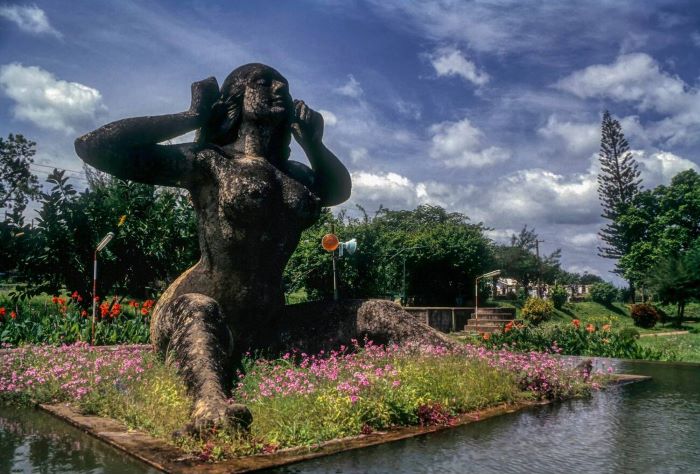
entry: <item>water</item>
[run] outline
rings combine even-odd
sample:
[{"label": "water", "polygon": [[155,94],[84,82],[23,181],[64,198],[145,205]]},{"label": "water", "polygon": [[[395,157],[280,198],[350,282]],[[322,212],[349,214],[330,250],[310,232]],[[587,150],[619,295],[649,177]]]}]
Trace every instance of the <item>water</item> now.
[{"label": "water", "polygon": [[615,361],[616,371],[653,376],[652,380],[609,389],[596,394],[591,398],[529,409],[521,412],[497,417],[439,433],[317,459],[267,472],[286,473],[568,473],[683,473],[700,472],[700,365],[663,364],[644,362]]},{"label": "water", "polygon": [[75,474],[79,473],[102,474],[142,474],[153,474],[160,472],[146,466],[140,462],[46,413],[37,410],[21,409],[0,406],[0,474],[19,473]]}]

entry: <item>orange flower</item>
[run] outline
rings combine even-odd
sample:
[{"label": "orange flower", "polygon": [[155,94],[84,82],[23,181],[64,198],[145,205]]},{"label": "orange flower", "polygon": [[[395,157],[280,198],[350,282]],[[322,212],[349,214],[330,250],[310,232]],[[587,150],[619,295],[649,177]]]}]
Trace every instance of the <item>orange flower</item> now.
[{"label": "orange flower", "polygon": [[606,324],[602,326],[602,329],[605,331],[610,331],[611,327],[611,324]]},{"label": "orange flower", "polygon": [[6,313],[6,309],[4,307],[0,307],[0,316],[5,316]]},{"label": "orange flower", "polygon": [[571,321],[573,325],[576,329],[580,328],[580,320],[576,319],[575,319]]},{"label": "orange flower", "polygon": [[10,316],[12,319],[16,319],[16,315],[17,316],[15,312],[13,310],[10,314]]},{"label": "orange flower", "polygon": [[100,305],[100,313],[102,318],[106,317],[109,312],[109,304],[105,303],[104,303]]},{"label": "orange flower", "polygon": [[54,304],[58,303],[59,300],[57,296],[53,296],[52,299],[52,301]]},{"label": "orange flower", "polygon": [[483,340],[487,341],[488,340],[489,340],[491,335],[489,334],[491,333],[484,333],[483,336]]},{"label": "orange flower", "polygon": [[144,315],[144,316],[149,314],[149,310],[144,306],[141,310],[141,314]]},{"label": "orange flower", "polygon": [[585,329],[586,329],[587,332],[591,333],[595,332],[595,327],[594,325],[589,323],[590,324],[587,324]]},{"label": "orange flower", "polygon": [[111,312],[111,317],[116,317],[120,314],[121,310],[120,304],[119,303],[115,303],[112,307]]},{"label": "orange flower", "polygon": [[511,321],[507,323],[504,328],[504,332],[508,332],[512,330],[514,325],[513,321]]}]

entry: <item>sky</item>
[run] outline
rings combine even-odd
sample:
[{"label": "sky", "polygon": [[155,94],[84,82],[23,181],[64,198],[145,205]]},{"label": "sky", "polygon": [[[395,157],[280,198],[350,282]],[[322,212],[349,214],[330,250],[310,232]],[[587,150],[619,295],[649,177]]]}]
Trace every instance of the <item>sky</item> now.
[{"label": "sky", "polygon": [[[622,285],[610,272],[615,262],[597,256],[598,232],[603,224],[597,190],[600,120],[607,109],[619,120],[641,171],[645,189],[668,183],[675,174],[686,169],[700,170],[700,2],[600,0],[582,2],[519,0],[459,1],[362,0],[238,1],[71,1],[0,2],[0,137],[19,132],[37,143],[35,172],[43,179],[53,166],[68,170],[77,188],[85,188],[81,161],[73,151],[73,139],[106,123],[127,117],[181,112],[189,107],[191,83],[214,75],[220,84],[230,71],[245,63],[260,62],[276,68],[288,79],[292,96],[301,99],[325,117],[324,141],[347,166],[353,177],[352,199],[334,209],[356,214],[358,204],[371,213],[379,208],[410,209],[425,203],[462,213],[492,229],[488,236],[502,243],[525,225],[539,233],[544,254],[562,248],[562,267],[569,271],[594,273]],[[292,159],[307,162],[298,145],[292,149]],[[191,133],[177,140],[192,140]]]}]

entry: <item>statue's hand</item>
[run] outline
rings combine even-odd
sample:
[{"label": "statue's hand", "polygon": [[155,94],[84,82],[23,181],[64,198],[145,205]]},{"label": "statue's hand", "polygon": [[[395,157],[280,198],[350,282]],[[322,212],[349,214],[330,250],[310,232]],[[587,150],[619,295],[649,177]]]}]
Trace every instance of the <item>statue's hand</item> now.
[{"label": "statue's hand", "polygon": [[191,101],[190,112],[195,114],[202,123],[206,123],[208,121],[212,106],[218,99],[220,95],[219,88],[216,78],[210,76],[209,78],[193,83],[191,87],[191,91],[192,97]]},{"label": "statue's hand", "polygon": [[299,144],[304,148],[313,144],[319,143],[322,140],[324,123],[322,115],[308,107],[302,100],[294,100],[294,119],[291,127],[293,135]]}]

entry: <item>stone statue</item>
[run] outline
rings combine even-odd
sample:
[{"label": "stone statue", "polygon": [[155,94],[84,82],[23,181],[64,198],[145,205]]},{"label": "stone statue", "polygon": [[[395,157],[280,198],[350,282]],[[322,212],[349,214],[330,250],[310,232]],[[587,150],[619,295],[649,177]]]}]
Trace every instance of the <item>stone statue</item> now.
[{"label": "stone statue", "polygon": [[[189,190],[197,216],[201,259],[168,287],[155,306],[151,326],[151,341],[159,352],[176,364],[194,399],[193,426],[202,433],[212,426],[231,424],[246,426],[252,421],[246,406],[226,403],[235,368],[243,351],[259,349],[280,350],[292,345],[313,349],[367,334],[377,340],[410,340],[449,344],[448,340],[387,302],[316,304],[286,308],[281,280],[284,267],[298,243],[302,231],[317,221],[322,207],[341,203],[350,197],[351,181],[347,169],[323,143],[323,118],[300,100],[292,100],[287,80],[273,68],[260,64],[248,64],[235,69],[219,87],[214,77],[193,84],[190,110],[178,114],[132,118],[116,121],[75,140],[76,153],[88,164],[118,177],[150,184],[181,187]],[[312,167],[289,159],[292,135],[305,152]],[[171,145],[160,143],[197,129],[195,143]]]}]

